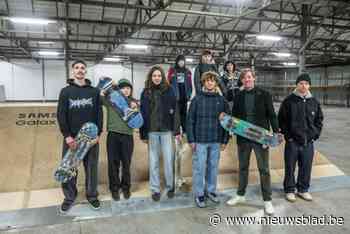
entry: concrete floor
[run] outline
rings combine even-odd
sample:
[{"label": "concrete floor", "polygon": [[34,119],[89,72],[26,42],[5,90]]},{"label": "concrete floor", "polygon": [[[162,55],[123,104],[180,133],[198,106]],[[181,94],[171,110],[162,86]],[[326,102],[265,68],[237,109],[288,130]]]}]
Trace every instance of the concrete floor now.
[{"label": "concrete floor", "polygon": [[[248,201],[248,205],[235,207],[228,207],[223,204],[217,207],[213,206],[205,209],[201,209],[185,206],[176,208],[169,210],[161,210],[152,212],[140,213],[131,213],[123,215],[118,215],[110,217],[102,217],[95,219],[70,222],[65,221],[60,224],[39,226],[30,228],[18,229],[0,232],[0,234],[11,233],[24,233],[28,234],[41,233],[102,233],[106,234],[111,233],[221,233],[239,233],[243,232],[254,233],[293,233],[297,232],[304,233],[308,232],[313,233],[350,233],[350,198],[349,200],[350,188],[349,183],[350,177],[346,177],[343,185],[337,180],[325,180],[321,183],[314,182],[313,187],[314,202],[306,202],[299,199],[297,202],[292,204],[287,202],[283,199],[283,193],[279,190],[281,186],[275,187],[273,198],[276,211],[275,217],[310,215],[316,216],[331,215],[344,218],[344,225],[321,226],[303,225],[299,226],[283,225],[235,225],[231,226],[223,223],[215,227],[209,225],[209,217],[215,213],[219,214],[223,217],[231,216],[260,217],[264,215],[262,209],[262,203],[259,193],[259,187],[250,190],[251,196]],[[325,124],[323,133],[320,141],[316,144],[316,148],[348,175],[350,175],[350,160],[347,159],[350,154],[350,109],[328,107],[324,107],[325,119]],[[26,218],[25,213],[22,218]],[[0,220],[1,224],[5,220]]]}]

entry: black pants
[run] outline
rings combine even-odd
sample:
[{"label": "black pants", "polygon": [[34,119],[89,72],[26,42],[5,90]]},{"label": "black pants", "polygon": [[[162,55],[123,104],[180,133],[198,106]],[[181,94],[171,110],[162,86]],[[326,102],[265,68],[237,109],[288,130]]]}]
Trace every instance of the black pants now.
[{"label": "black pants", "polygon": [[269,153],[268,149],[264,149],[261,144],[256,143],[252,142],[246,142],[238,144],[239,169],[239,186],[237,191],[237,195],[244,196],[245,194],[248,183],[249,170],[250,156],[253,149],[256,156],[257,164],[260,176],[260,180],[262,195],[264,201],[271,201],[271,182],[269,166]]},{"label": "black pants", "polygon": [[[98,173],[99,145],[97,144],[91,148],[83,160],[83,164],[85,172],[85,187],[87,200],[92,201],[97,199],[98,195],[97,187],[98,185]],[[77,186],[76,188],[78,172],[77,176],[65,183],[62,183],[62,189],[65,197],[65,201],[72,203],[75,201],[77,194]],[[63,145],[63,150],[62,159],[69,148],[68,145],[64,142]]]},{"label": "black pants", "polygon": [[[294,193],[296,188],[299,193],[308,192],[310,185],[312,164],[313,160],[314,152],[314,148],[313,143],[310,143],[305,146],[304,145],[300,145],[292,141],[287,141],[285,147],[285,153],[284,157],[285,161],[285,166],[284,189],[285,193]],[[294,174],[296,165],[298,162],[298,171],[297,184],[295,184],[295,178]]]},{"label": "black pants", "polygon": [[179,112],[180,116],[180,121],[183,134],[184,133],[186,133],[186,125],[187,109],[187,101],[185,100],[182,100],[178,101]]},{"label": "black pants", "polygon": [[[107,141],[108,168],[109,183],[109,187],[111,192],[116,192],[120,190],[118,189],[126,190],[126,191],[130,190],[131,183],[130,168],[133,151],[134,145],[133,136],[131,135],[122,134],[114,132],[108,132]],[[120,180],[120,167],[122,167],[122,175]]]}]

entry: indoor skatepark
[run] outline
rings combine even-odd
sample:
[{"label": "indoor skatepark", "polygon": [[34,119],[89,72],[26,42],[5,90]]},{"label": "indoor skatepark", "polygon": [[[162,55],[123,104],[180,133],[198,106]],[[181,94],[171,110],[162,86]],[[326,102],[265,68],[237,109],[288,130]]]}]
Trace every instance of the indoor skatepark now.
[{"label": "indoor skatepark", "polygon": [[[2,9],[0,45],[0,68],[2,72],[0,82],[0,233],[165,233],[239,233],[243,232],[286,233],[298,231],[315,233],[332,232],[348,232],[350,179],[349,146],[349,98],[350,68],[347,64],[347,42],[344,22],[349,20],[341,10],[331,12],[327,9],[349,9],[348,1],[274,1],[250,1],[250,8],[255,10],[240,20],[236,14],[244,14],[246,10],[242,3],[238,6],[228,1],[140,1],[65,1],[52,1],[46,0],[24,1],[0,0],[0,9]],[[99,197],[102,203],[101,211],[94,211],[89,208],[84,193],[84,173],[81,166],[78,185],[79,195],[72,210],[66,216],[58,215],[58,209],[64,197],[59,183],[54,180],[53,174],[60,161],[63,139],[57,125],[57,100],[60,89],[64,87],[66,77],[71,75],[70,65],[75,58],[85,59],[88,64],[87,76],[95,86],[100,76],[109,76],[116,80],[124,77],[133,83],[135,97],[139,99],[148,70],[153,64],[162,64],[166,72],[174,62],[177,54],[184,53],[190,58],[186,63],[192,71],[198,63],[201,50],[207,48],[215,50],[211,41],[199,39],[206,33],[210,37],[217,33],[228,33],[230,44],[237,39],[227,51],[223,38],[219,39],[215,59],[221,68],[226,58],[236,60],[239,68],[254,67],[257,74],[257,85],[272,93],[277,114],[281,101],[295,88],[295,81],[302,63],[312,80],[311,92],[321,102],[325,118],[321,138],[316,142],[310,191],[315,199],[310,203],[299,199],[293,204],[285,200],[283,190],[284,162],[284,144],[270,150],[270,169],[275,217],[298,217],[302,215],[342,217],[345,222],[341,225],[230,225],[223,222],[217,225],[211,224],[210,219],[215,213],[223,217],[231,216],[258,217],[264,216],[259,177],[255,157],[251,157],[247,203],[233,208],[224,203],[236,192],[238,184],[238,163],[236,139],[232,137],[225,151],[221,152],[218,179],[219,205],[210,204],[204,209],[197,208],[192,198],[192,155],[190,146],[186,144],[181,166],[186,183],[171,201],[163,194],[160,203],[153,202],[150,197],[149,184],[149,167],[147,145],[140,140],[138,129],[134,133],[135,146],[131,165],[132,195],[129,200],[113,201],[108,188],[106,141],[106,131],[102,134],[99,158]],[[23,25],[7,21],[7,16],[25,17],[29,16],[54,18],[63,24],[44,26]],[[235,36],[242,33],[249,35],[264,31],[285,36],[284,43],[261,42],[247,38],[240,42]],[[108,55],[102,46],[111,45],[112,35],[117,39],[125,27],[131,29],[126,38],[120,36],[120,46],[111,47],[110,55],[119,56],[117,60],[102,60]],[[303,30],[302,25],[316,31],[307,38],[294,38],[288,24],[296,23],[298,29]],[[304,58],[286,42],[294,44],[293,40],[306,42]],[[290,58],[270,57],[266,55],[268,48],[272,51],[292,51]],[[144,22],[133,21],[130,17],[148,11],[155,15]],[[129,43],[150,45],[145,51],[128,50],[122,45]],[[47,51],[70,51],[53,57],[38,54],[40,49]],[[196,34],[193,38],[181,40],[176,32],[192,32]],[[332,38],[332,34],[323,28],[333,28],[339,33],[339,38]],[[327,41],[329,48],[322,51],[314,46]],[[224,21],[233,18],[238,28],[232,30],[232,23],[225,26]],[[60,30],[68,26],[71,30],[66,39]],[[278,32],[275,24],[286,24]],[[64,20],[66,8],[69,12],[68,22]],[[222,21],[214,31],[215,20]],[[303,17],[312,19],[309,24],[303,21]],[[200,20],[207,22],[196,28]],[[39,44],[46,40],[55,44]],[[330,23],[332,17],[337,20],[335,24]],[[125,18],[114,19],[119,14]],[[307,8],[312,14],[307,15]],[[131,21],[137,28],[132,28]],[[342,51],[338,45],[345,47]]]}]

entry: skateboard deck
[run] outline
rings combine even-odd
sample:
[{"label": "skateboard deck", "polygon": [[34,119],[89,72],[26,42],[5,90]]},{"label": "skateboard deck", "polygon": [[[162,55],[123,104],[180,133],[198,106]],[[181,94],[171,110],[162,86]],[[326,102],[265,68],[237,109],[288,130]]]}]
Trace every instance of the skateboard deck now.
[{"label": "skateboard deck", "polygon": [[114,111],[116,111],[127,124],[130,128],[140,128],[143,124],[143,118],[139,110],[130,108],[129,105],[128,99],[118,90],[114,90],[112,87],[113,80],[110,78],[106,77],[102,79],[98,83],[97,87],[101,90],[106,92],[106,96],[105,97],[107,101],[112,107]]},{"label": "skateboard deck", "polygon": [[255,125],[249,122],[236,118],[224,113],[219,117],[221,126],[227,131],[261,144],[266,146],[275,147],[282,143],[282,138],[281,138],[276,134],[274,134],[269,131],[268,130],[261,127]]},{"label": "skateboard deck", "polygon": [[174,169],[175,175],[175,192],[179,192],[182,186],[182,185],[186,183],[186,180],[182,177],[181,166],[182,159],[185,153],[183,139],[181,140],[175,138],[175,161],[174,159],[175,167],[175,171]]},{"label": "skateboard deck", "polygon": [[97,126],[93,123],[89,122],[83,125],[74,140],[77,142],[77,147],[75,150],[69,149],[65,154],[59,166],[55,172],[54,177],[58,182],[65,183],[75,177],[77,173],[77,169],[81,161],[82,161],[89,150],[94,144],[94,140],[97,138],[98,130]]}]

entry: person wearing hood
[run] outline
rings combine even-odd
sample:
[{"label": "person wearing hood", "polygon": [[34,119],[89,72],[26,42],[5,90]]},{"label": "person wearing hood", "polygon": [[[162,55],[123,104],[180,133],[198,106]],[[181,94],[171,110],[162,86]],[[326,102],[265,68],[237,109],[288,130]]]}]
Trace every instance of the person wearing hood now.
[{"label": "person wearing hood", "polygon": [[[320,104],[315,97],[313,97],[310,91],[311,81],[310,76],[306,73],[298,75],[296,82],[296,88],[282,103],[278,115],[279,125],[286,141],[284,157],[285,162],[284,189],[286,196],[286,200],[292,202],[296,202],[295,190],[297,190],[297,195],[301,198],[307,201],[312,201],[312,195],[308,192],[310,185],[312,165],[314,154],[314,143],[320,136],[323,125],[323,113]],[[298,162],[298,170],[297,183],[295,183],[295,167]]]},{"label": "person wearing hood", "polygon": [[[108,168],[109,188],[111,192],[113,200],[118,201],[120,200],[120,190],[122,191],[124,199],[129,199],[131,195],[130,186],[131,188],[131,179],[130,170],[131,162],[134,146],[133,133],[133,129],[129,127],[125,121],[114,111],[112,107],[103,96],[102,100],[107,112],[107,129],[108,133],[107,138],[107,150]],[[138,108],[137,101],[132,96],[133,87],[129,80],[125,79],[120,79],[114,89],[120,91],[128,100],[131,109]],[[120,173],[120,167],[122,173]]]},{"label": "person wearing hood", "polygon": [[[279,131],[277,117],[273,105],[272,97],[270,93],[260,88],[255,85],[256,76],[252,69],[249,68],[241,70],[240,79],[243,85],[243,89],[237,93],[233,104],[232,115],[237,118],[241,119],[268,130],[271,128],[276,135]],[[264,205],[265,214],[272,215],[274,211],[272,200],[271,180],[269,162],[269,149],[263,145],[237,135],[237,146],[239,165],[239,184],[236,196],[229,200],[226,204],[233,206],[245,202],[245,195],[248,182],[249,172],[249,168],[251,153],[254,150],[256,156],[257,166],[259,171],[261,188]]]},{"label": "person wearing hood", "polygon": [[221,77],[221,81],[225,87],[226,91],[225,97],[226,99],[229,103],[231,108],[232,108],[234,97],[239,91],[239,89],[242,85],[241,81],[239,79],[239,75],[237,71],[236,70],[236,66],[234,62],[229,60],[230,61],[226,61],[223,67],[224,72],[222,76]]},{"label": "person wearing hood", "polygon": [[144,124],[140,129],[140,137],[142,141],[148,145],[149,167],[149,176],[151,196],[153,201],[159,201],[161,197],[160,188],[160,155],[163,155],[165,186],[168,198],[173,198],[175,194],[174,185],[174,161],[173,138],[173,134],[180,140],[179,118],[176,97],[174,92],[168,82],[164,71],[160,66],[156,65],[151,68],[147,75],[145,83],[145,87],[141,94],[141,107],[140,109],[144,120]]},{"label": "person wearing hood", "polygon": [[[86,64],[83,60],[78,60],[73,62],[72,66],[73,78],[68,80],[68,85],[60,91],[57,110],[57,117],[59,128],[64,138],[63,145],[62,157],[64,156],[68,149],[74,149],[77,147],[77,143],[74,138],[78,133],[81,127],[87,122],[91,122],[96,124],[98,128],[98,137],[96,141],[98,143],[99,137],[102,131],[103,119],[102,105],[100,98],[100,93],[98,89],[91,86],[91,82],[87,79],[85,79],[86,71]],[[98,199],[98,193],[97,189],[98,181],[98,165],[99,145],[95,144],[89,151],[83,160],[83,163],[85,171],[85,187],[87,200],[91,207],[97,211],[100,207],[100,203]],[[65,198],[60,208],[60,213],[67,213],[72,206],[77,196],[77,190],[76,186],[78,173],[75,177],[62,185],[63,193]]]},{"label": "person wearing hood", "polygon": [[[196,67],[194,73],[194,83],[196,94],[196,95],[200,93],[202,91],[203,85],[201,81],[202,74],[206,72],[211,71],[216,73],[219,74],[218,71],[217,65],[215,64],[215,60],[213,59],[213,55],[211,51],[209,50],[204,50],[200,58],[200,62]],[[220,80],[219,81],[218,86],[222,95],[225,95],[226,91],[225,87],[224,86]]]},{"label": "person wearing hood", "polygon": [[176,96],[180,117],[182,133],[186,133],[186,125],[187,105],[188,101],[190,101],[192,94],[192,83],[191,72],[185,65],[185,58],[183,55],[179,55],[176,59],[174,67],[169,68],[167,78]]},{"label": "person wearing hood", "polygon": [[[206,195],[213,203],[219,203],[216,189],[217,187],[217,181],[218,167],[220,156],[220,150],[224,150],[228,142],[228,132],[221,127],[219,120],[219,114],[223,112],[228,112],[228,106],[224,97],[219,94],[218,79],[217,73],[209,71],[202,74],[202,78],[203,90],[192,99],[189,110],[187,121],[187,131],[188,141],[192,148],[193,154],[192,163],[193,183],[193,192],[196,205],[200,208],[206,207]],[[205,191],[205,187],[207,187],[207,191]]]}]

